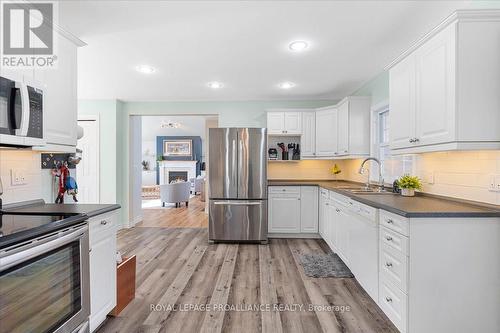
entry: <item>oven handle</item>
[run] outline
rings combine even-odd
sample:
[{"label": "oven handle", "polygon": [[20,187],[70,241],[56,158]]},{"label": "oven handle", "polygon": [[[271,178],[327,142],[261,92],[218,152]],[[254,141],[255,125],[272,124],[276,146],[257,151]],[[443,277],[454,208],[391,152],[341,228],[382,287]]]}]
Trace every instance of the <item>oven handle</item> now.
[{"label": "oven handle", "polygon": [[18,264],[33,258],[41,254],[45,253],[83,237],[88,230],[88,226],[83,226],[74,231],[74,229],[59,233],[58,237],[52,240],[48,241],[42,238],[33,241],[28,249],[2,257],[0,257],[0,271],[3,271]]}]

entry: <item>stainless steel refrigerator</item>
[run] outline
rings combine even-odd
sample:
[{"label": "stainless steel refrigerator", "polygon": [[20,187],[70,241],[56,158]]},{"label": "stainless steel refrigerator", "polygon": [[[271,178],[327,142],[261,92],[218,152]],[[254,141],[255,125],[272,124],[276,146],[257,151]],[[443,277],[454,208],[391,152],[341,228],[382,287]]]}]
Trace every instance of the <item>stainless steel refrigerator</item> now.
[{"label": "stainless steel refrigerator", "polygon": [[267,232],[267,132],[267,128],[209,128],[209,166],[208,170],[209,192],[209,241],[254,241],[267,242]]}]

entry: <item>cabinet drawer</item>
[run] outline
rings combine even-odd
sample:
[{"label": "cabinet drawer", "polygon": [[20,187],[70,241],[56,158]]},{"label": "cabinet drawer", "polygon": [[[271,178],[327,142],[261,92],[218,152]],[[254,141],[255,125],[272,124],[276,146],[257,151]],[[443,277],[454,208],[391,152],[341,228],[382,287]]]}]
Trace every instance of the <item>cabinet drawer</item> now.
[{"label": "cabinet drawer", "polygon": [[89,219],[89,232],[90,240],[91,244],[103,238],[108,237],[115,234],[116,229],[117,217],[116,219],[117,214],[114,212],[110,213],[102,214]]},{"label": "cabinet drawer", "polygon": [[408,257],[400,252],[385,244],[381,244],[380,251],[379,271],[382,279],[383,278],[390,281],[395,286],[405,293],[408,292],[407,288],[408,266]]},{"label": "cabinet drawer", "polygon": [[409,236],[409,223],[408,219],[402,216],[385,211],[380,209],[380,224],[388,228],[405,236]]},{"label": "cabinet drawer", "polygon": [[271,193],[281,193],[300,194],[300,186],[270,186],[268,190],[270,194]]},{"label": "cabinet drawer", "polygon": [[387,281],[382,278],[379,283],[379,306],[387,316],[402,333],[406,332],[407,322],[407,295],[402,292],[397,288],[393,286]]},{"label": "cabinet drawer", "polygon": [[333,191],[329,191],[330,195],[330,199],[336,200],[342,204],[347,206],[349,203],[349,201],[354,201],[348,197]]},{"label": "cabinet drawer", "polygon": [[381,244],[385,244],[402,253],[403,255],[408,256],[408,238],[389,229],[381,225],[380,230],[380,238]]}]

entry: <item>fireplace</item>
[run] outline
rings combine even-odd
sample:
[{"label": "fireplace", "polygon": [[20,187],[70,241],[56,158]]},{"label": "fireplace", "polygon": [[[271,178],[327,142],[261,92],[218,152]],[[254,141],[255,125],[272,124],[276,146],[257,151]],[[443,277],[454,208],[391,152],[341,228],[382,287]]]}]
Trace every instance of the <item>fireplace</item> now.
[{"label": "fireplace", "polygon": [[169,171],[168,174],[168,183],[176,182],[181,181],[188,181],[188,172],[186,171]]}]

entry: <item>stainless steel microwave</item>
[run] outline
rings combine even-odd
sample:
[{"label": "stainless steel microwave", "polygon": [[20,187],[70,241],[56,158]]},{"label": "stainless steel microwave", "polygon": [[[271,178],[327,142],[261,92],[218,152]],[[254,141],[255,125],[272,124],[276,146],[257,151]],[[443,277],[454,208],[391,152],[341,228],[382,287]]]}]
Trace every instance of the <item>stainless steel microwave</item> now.
[{"label": "stainless steel microwave", "polygon": [[32,146],[41,145],[45,144],[44,137],[43,106],[43,90],[35,84],[15,80],[0,76],[0,146]]}]

